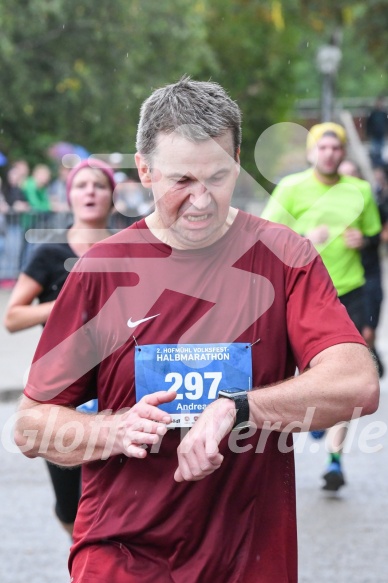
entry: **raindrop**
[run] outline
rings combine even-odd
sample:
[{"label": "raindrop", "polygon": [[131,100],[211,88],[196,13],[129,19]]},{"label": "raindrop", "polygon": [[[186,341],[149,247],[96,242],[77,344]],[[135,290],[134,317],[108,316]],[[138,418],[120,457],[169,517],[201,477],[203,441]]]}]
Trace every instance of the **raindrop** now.
[{"label": "raindrop", "polygon": [[309,41],[307,41],[306,46],[308,49],[309,45]]},{"label": "raindrop", "polygon": [[291,62],[290,58],[288,61],[288,64],[292,63]]}]

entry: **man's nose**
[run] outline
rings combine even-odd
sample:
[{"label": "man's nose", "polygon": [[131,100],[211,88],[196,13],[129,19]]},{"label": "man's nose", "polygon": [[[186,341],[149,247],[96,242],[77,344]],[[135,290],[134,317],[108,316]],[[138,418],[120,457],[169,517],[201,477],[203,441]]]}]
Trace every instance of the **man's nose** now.
[{"label": "man's nose", "polygon": [[210,195],[207,189],[206,185],[202,184],[202,183],[197,181],[197,182],[191,184],[190,193],[190,203],[198,209],[203,209],[207,207],[210,203]]}]

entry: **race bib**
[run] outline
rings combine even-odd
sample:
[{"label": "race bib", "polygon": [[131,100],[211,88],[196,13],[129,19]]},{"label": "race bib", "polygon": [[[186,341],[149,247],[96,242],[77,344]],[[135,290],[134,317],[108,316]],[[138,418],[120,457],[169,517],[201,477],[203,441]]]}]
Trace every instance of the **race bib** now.
[{"label": "race bib", "polygon": [[177,398],[170,403],[160,405],[160,408],[169,413],[173,420],[168,428],[185,427],[191,427],[205,407],[217,398],[219,390],[234,387],[249,391],[252,387],[252,359],[251,346],[246,343],[235,343],[231,344],[222,343],[218,344],[174,344],[137,346],[135,352],[135,376],[136,400],[139,401],[144,395],[153,393],[160,390],[177,391]]}]

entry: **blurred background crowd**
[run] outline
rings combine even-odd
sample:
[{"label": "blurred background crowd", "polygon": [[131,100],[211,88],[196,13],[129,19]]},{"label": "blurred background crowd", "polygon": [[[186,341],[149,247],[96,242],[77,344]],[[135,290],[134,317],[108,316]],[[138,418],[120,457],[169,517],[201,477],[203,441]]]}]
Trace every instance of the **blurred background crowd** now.
[{"label": "blurred background crowd", "polygon": [[18,0],[2,0],[0,7],[0,286],[7,287],[17,277],[25,250],[25,233],[28,229],[65,227],[71,219],[64,194],[64,182],[70,167],[80,160],[98,153],[115,168],[118,184],[111,227],[122,228],[149,211],[149,196],[139,185],[132,160],[140,104],[153,88],[176,81],[185,73],[197,79],[211,79],[220,83],[239,104],[243,113],[242,175],[236,195],[236,206],[259,214],[263,201],[279,178],[302,168],[307,163],[290,139],[275,140],[268,162],[258,164],[256,153],[258,141],[272,126],[292,122],[308,129],[318,121],[336,120],[345,125],[352,147],[352,155],[364,178],[370,181],[380,204],[385,204],[387,155],[384,140],[387,131],[385,49],[384,40],[388,24],[388,0],[329,0],[322,4],[309,0],[173,0],[158,1],[118,0],[114,2],[85,0],[35,0],[27,4]]}]

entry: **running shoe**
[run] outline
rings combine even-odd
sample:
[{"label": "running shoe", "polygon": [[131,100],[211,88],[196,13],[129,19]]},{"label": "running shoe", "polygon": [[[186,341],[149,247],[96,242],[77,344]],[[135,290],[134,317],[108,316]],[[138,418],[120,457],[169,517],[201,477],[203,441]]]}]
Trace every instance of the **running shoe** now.
[{"label": "running shoe", "polygon": [[338,491],[341,487],[345,485],[345,481],[343,473],[341,469],[340,463],[336,461],[333,461],[328,465],[327,470],[323,476],[325,483],[321,489],[328,491],[334,491],[332,492]]},{"label": "running shoe", "polygon": [[313,439],[318,440],[322,439],[324,436],[326,432],[326,430],[316,430],[314,431],[310,431],[310,434]]}]

